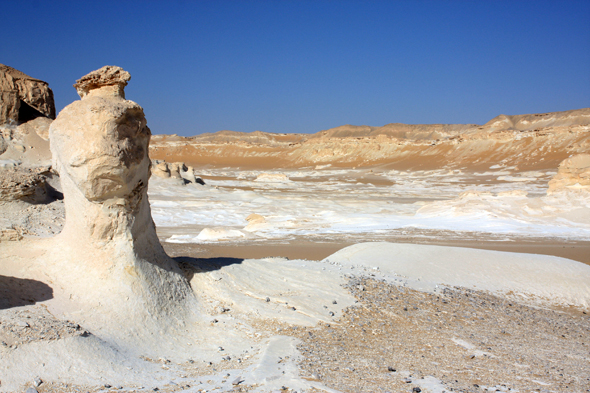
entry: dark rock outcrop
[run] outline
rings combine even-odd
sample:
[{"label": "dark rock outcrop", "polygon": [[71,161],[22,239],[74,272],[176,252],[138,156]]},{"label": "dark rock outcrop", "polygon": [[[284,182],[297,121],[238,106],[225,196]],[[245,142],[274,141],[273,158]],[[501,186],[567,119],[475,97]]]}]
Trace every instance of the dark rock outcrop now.
[{"label": "dark rock outcrop", "polygon": [[47,117],[55,120],[56,113],[53,93],[46,82],[31,77],[11,67],[0,64],[0,124],[15,123],[22,123],[40,117]]}]

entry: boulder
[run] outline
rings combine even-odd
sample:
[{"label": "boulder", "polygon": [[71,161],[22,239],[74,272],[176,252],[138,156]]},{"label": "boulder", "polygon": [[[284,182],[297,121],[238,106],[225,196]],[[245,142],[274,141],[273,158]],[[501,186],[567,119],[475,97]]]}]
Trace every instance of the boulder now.
[{"label": "boulder", "polygon": [[579,154],[568,158],[561,162],[559,166],[558,173],[549,181],[547,194],[549,195],[566,191],[575,191],[590,192],[590,154]]},{"label": "boulder", "polygon": [[15,123],[21,123],[39,117],[55,118],[55,104],[52,90],[49,88],[48,83],[29,76],[11,67],[0,64],[0,124]]}]

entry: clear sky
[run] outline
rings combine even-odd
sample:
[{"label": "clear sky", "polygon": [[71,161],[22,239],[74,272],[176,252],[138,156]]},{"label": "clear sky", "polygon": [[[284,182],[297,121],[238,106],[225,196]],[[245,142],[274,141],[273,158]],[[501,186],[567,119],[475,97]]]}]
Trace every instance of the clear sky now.
[{"label": "clear sky", "polygon": [[48,82],[55,93],[57,111],[78,98],[72,86],[76,79],[104,65],[119,65],[132,74],[126,97],[143,105],[152,132],[185,135],[222,130],[311,133],[345,124],[380,126],[389,123],[483,123],[500,114],[540,113],[590,107],[590,1],[500,1],[317,1],[221,1],[126,1],[51,1],[2,0],[2,38],[0,62]]}]

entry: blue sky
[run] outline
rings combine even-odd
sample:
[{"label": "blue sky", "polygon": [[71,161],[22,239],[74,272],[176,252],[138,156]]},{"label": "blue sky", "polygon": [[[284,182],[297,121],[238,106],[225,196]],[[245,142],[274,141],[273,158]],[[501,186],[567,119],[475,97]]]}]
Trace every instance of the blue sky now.
[{"label": "blue sky", "polygon": [[311,133],[345,124],[380,126],[389,123],[483,123],[500,114],[518,114],[568,110],[590,106],[590,1],[223,1],[47,1],[2,1],[4,38],[0,50],[0,61],[49,83],[54,92],[58,111],[78,97],[71,84],[83,75],[104,65],[119,65],[132,74],[126,97],[143,105],[152,133],[191,135],[222,130]]}]

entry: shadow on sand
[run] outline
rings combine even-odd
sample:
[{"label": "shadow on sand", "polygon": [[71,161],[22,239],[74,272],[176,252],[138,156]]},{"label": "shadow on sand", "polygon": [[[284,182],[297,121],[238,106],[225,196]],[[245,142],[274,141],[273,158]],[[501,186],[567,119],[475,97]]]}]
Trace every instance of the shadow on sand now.
[{"label": "shadow on sand", "polygon": [[173,259],[176,261],[184,273],[189,283],[195,274],[214,271],[233,264],[241,264],[245,259],[237,258],[222,257],[212,258],[204,258],[182,257],[174,257]]},{"label": "shadow on sand", "polygon": [[48,300],[53,298],[53,289],[46,284],[40,281],[29,279],[25,279],[0,275],[0,310],[15,307],[31,305],[41,301]]}]

